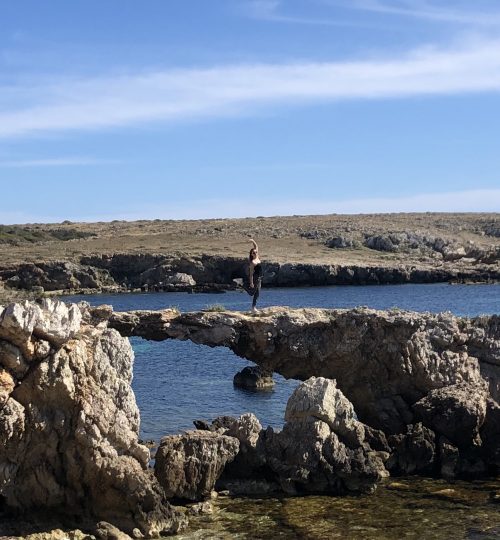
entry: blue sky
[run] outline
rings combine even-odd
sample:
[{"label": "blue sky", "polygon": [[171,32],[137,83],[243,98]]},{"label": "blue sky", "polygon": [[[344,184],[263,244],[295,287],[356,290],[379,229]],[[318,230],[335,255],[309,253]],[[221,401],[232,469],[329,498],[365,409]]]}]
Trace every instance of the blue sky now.
[{"label": "blue sky", "polygon": [[500,5],[498,0],[206,0],[74,0],[18,0],[0,3],[0,223],[78,220],[232,217],[266,215],[403,211],[500,211]]}]

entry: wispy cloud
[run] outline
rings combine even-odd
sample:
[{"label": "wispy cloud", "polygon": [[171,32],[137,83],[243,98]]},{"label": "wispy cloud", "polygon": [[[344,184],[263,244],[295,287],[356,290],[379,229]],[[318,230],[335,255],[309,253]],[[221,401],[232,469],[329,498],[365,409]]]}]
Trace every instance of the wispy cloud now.
[{"label": "wispy cloud", "polygon": [[480,2],[468,2],[467,7],[463,9],[456,2],[450,7],[451,2],[447,3],[447,7],[440,6],[435,3],[423,0],[320,0],[324,3],[332,6],[392,15],[399,16],[416,18],[449,23],[457,23],[466,25],[495,26],[500,25],[500,10],[488,10],[483,8]]},{"label": "wispy cloud", "polygon": [[0,161],[0,168],[20,168],[53,167],[80,166],[87,166],[109,164],[114,164],[118,162],[111,160],[105,160],[83,157],[64,157],[60,158],[30,159]]},{"label": "wispy cloud", "polygon": [[[20,101],[13,103],[12,88],[0,89],[0,137],[16,137],[39,133],[110,128],[156,122],[176,122],[188,119],[197,119],[249,114],[262,108],[292,106],[344,100],[394,98],[500,91],[500,39],[472,43],[452,49],[422,48],[391,59],[321,63],[268,64],[225,66],[208,69],[183,69],[75,80],[62,80],[52,83],[19,88]],[[4,90],[9,94],[10,107],[5,106]]]},{"label": "wispy cloud", "polygon": [[241,5],[240,7],[245,16],[258,20],[272,22],[295,24],[314,26],[322,26],[329,27],[333,26],[342,27],[354,27],[373,26],[359,21],[351,21],[343,19],[324,18],[324,17],[297,16],[291,15],[283,10],[283,2],[280,0],[250,0]]},{"label": "wispy cloud", "polygon": [[344,200],[306,199],[282,199],[278,201],[270,201],[259,199],[210,199],[183,201],[178,201],[165,205],[150,205],[132,209],[124,209],[106,214],[79,215],[68,215],[64,214],[49,216],[4,212],[0,211],[0,223],[45,222],[60,222],[66,219],[77,221],[110,221],[114,219],[136,220],[143,219],[204,219],[215,218],[298,215],[380,213],[419,212],[500,212],[500,189],[478,189],[464,191],[433,193],[423,193],[400,197],[358,198]]}]

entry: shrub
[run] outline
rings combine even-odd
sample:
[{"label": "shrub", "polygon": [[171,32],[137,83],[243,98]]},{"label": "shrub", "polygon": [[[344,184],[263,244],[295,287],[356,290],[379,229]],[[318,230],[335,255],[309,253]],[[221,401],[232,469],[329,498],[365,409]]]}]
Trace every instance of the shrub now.
[{"label": "shrub", "polygon": [[213,304],[211,305],[207,305],[204,311],[211,312],[222,312],[226,311],[226,309],[224,305],[220,304]]}]

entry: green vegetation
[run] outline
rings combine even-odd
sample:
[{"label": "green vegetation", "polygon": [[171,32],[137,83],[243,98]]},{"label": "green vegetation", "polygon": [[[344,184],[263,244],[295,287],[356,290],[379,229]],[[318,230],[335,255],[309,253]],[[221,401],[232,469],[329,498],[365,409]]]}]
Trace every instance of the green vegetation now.
[{"label": "green vegetation", "polygon": [[17,245],[25,243],[37,243],[56,240],[65,241],[75,239],[87,238],[96,236],[95,233],[80,231],[69,228],[50,229],[25,226],[18,226],[0,225],[0,244]]},{"label": "green vegetation", "polygon": [[226,311],[226,309],[224,305],[220,304],[210,304],[212,305],[207,305],[204,311],[211,312],[222,312]]}]

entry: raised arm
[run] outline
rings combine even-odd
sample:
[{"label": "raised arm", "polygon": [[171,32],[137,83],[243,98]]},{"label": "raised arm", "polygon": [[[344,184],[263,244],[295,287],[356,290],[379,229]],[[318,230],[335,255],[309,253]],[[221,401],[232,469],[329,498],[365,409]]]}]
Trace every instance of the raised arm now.
[{"label": "raised arm", "polygon": [[250,239],[251,243],[252,241],[253,247],[258,253],[258,246],[254,239]]}]

